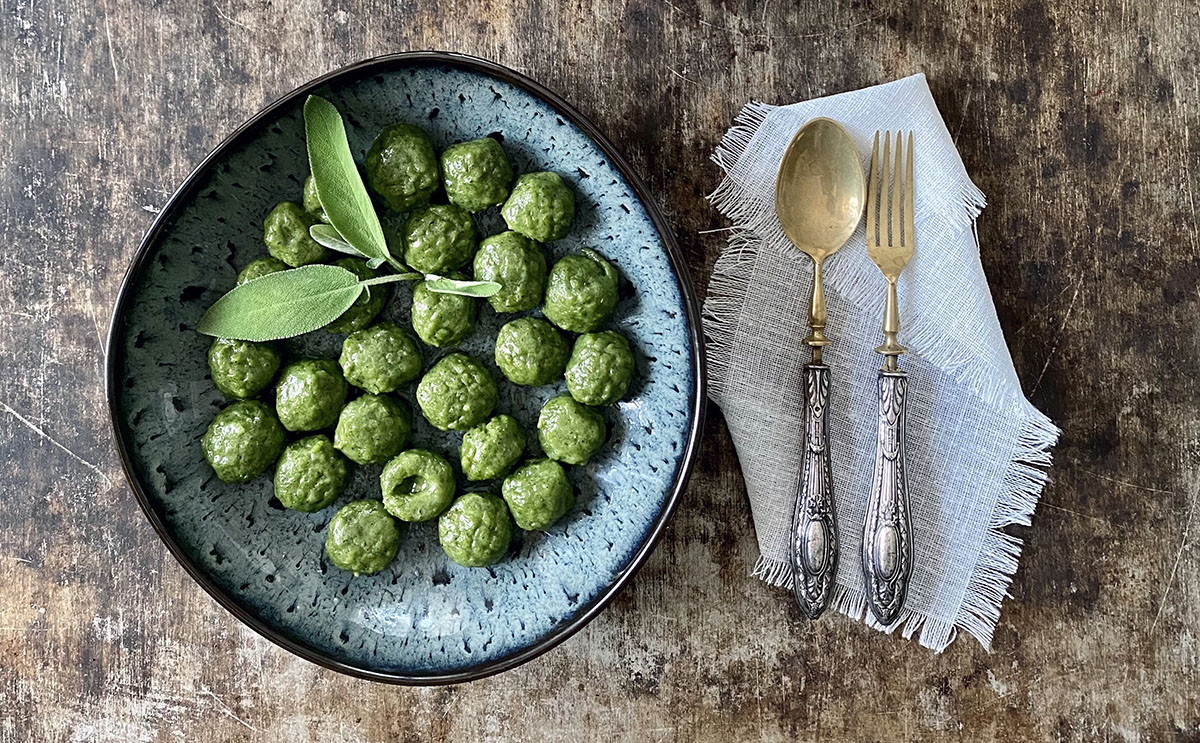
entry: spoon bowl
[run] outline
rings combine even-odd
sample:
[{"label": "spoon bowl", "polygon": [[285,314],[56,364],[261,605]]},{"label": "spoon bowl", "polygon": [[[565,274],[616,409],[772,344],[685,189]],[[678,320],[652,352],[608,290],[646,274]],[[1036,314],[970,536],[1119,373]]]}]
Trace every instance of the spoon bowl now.
[{"label": "spoon bowl", "polygon": [[839,249],[854,232],[862,216],[866,193],[864,173],[858,151],[845,129],[839,123],[827,118],[818,118],[809,122],[799,130],[789,145],[779,168],[776,191],[776,211],[784,232],[795,246],[818,262]]}]

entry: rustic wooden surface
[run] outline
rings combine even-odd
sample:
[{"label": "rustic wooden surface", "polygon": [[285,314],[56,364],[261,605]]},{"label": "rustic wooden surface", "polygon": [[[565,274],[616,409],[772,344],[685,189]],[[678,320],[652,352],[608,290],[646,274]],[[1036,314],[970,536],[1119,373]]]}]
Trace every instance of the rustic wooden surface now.
[{"label": "rustic wooden surface", "polygon": [[[251,2],[0,0],[0,474],[0,742],[76,741],[628,740],[651,741],[849,739],[1200,740],[1200,572],[1196,507],[1200,482],[1200,388],[1194,368],[1200,347],[1200,250],[1194,193],[1200,168],[1200,5],[1191,0],[1007,0],[849,1],[571,0],[563,2]],[[1026,391],[1065,429],[1053,470],[990,655],[966,637],[940,656],[838,617],[803,625],[788,596],[747,577],[756,552],[744,492],[727,432],[714,409],[690,490],[668,534],[633,584],[606,613],[559,649],[499,678],[454,688],[402,689],[349,679],[298,660],[243,627],[196,586],[160,544],[124,484],[112,446],[101,388],[104,335],[120,278],[157,207],[210,148],[255,110],[313,76],[366,56],[421,47],[452,49],[496,59],[561,91],[618,143],[667,209],[701,289],[722,246],[720,218],[702,200],[719,176],[706,157],[747,99],[787,102],[925,72],[972,176],[991,198],[978,230],[995,300]]]}]

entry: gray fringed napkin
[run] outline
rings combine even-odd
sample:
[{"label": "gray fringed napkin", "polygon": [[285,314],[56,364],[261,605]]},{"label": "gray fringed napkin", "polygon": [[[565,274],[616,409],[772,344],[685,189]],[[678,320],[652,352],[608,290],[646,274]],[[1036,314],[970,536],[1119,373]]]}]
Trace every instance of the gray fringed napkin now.
[{"label": "gray fringed napkin", "polygon": [[[728,248],[716,264],[704,308],[712,398],[722,408],[743,468],[761,554],[753,573],[775,586],[791,585],[786,543],[798,481],[803,429],[802,369],[810,353],[804,343],[812,265],[785,238],[773,209],[777,166],[793,134],[809,119],[824,115],[844,124],[867,162],[875,130],[913,130],[916,139],[915,202],[916,254],[900,279],[901,341],[911,352],[900,360],[909,375],[908,464],[915,557],[913,575],[899,628],[936,652],[948,647],[961,627],[988,647],[1021,550],[1021,541],[1002,531],[1009,524],[1029,525],[1059,430],[1024,397],[1002,334],[980,260],[973,225],[985,200],[971,182],[921,74],[884,85],[782,107],[747,104],[713,156],[727,174],[710,199],[734,224]],[[885,283],[865,252],[863,227],[825,266],[831,344],[824,353],[831,370],[830,432],[835,498],[842,543],[833,608],[868,623],[858,555],[875,445],[877,356]]]}]

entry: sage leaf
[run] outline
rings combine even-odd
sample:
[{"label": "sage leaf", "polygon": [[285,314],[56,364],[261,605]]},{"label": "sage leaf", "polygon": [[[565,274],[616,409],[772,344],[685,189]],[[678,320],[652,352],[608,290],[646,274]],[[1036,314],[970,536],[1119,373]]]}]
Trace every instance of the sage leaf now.
[{"label": "sage leaf", "polygon": [[200,320],[196,330],[206,335],[248,341],[268,341],[297,336],[320,328],[339,317],[359,298],[365,287],[354,273],[338,266],[326,265],[306,265],[298,268],[271,273],[235,287],[215,302]]},{"label": "sage leaf", "polygon": [[[309,228],[310,235],[314,241],[333,251],[365,258],[355,247],[344,240],[334,227],[327,224],[316,224]],[[371,258],[365,262],[369,268],[376,269],[386,261],[382,258]]]},{"label": "sage leaf", "polygon": [[491,281],[481,281],[457,280],[443,277],[430,273],[426,278],[425,286],[432,292],[484,298],[494,296],[502,287],[499,283]]},{"label": "sage leaf", "polygon": [[335,106],[323,98],[309,95],[304,106],[305,130],[310,167],[318,195],[331,225],[346,243],[350,244],[363,256],[374,262],[376,267],[391,259],[381,225],[350,150],[342,117]]},{"label": "sage leaf", "polygon": [[312,239],[319,244],[333,251],[356,256],[363,255],[349,243],[345,241],[337,230],[330,225],[322,223],[311,226],[309,232]]}]

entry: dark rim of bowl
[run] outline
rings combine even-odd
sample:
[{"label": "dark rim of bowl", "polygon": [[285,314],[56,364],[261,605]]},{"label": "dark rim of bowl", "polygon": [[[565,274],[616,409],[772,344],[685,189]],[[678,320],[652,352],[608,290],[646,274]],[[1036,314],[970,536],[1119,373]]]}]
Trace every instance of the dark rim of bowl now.
[{"label": "dark rim of bowl", "polygon": [[[514,668],[557,646],[595,618],[627,584],[656,546],[686,487],[698,448],[704,420],[706,393],[706,377],[699,305],[684,257],[669,226],[645,186],[613,145],[588,119],[557,94],[537,82],[498,63],[454,52],[421,51],[398,53],[371,58],[337,69],[302,85],[273,102],[240,126],[204,158],[169,199],[144,237],[119,289],[107,339],[105,391],[113,430],[124,473],[146,517],[173,556],[220,605],[259,634],[296,655],[331,670],[374,681],[405,685],[434,685],[458,683],[484,678]],[[191,196],[214,161],[255,134],[268,118],[299,97],[346,78],[365,76],[376,70],[403,67],[415,64],[432,65],[440,64],[490,75],[520,88],[547,103],[595,141],[627,181],[649,215],[664,244],[685,304],[695,372],[691,404],[692,422],[685,449],[666,503],[628,564],[598,596],[577,611],[575,615],[528,646],[494,660],[448,672],[406,673],[373,670],[338,660],[278,630],[241,605],[193,561],[161,519],[137,476],[119,407],[122,385],[124,318],[131,295],[142,278],[153,247],[184,202]]]}]

